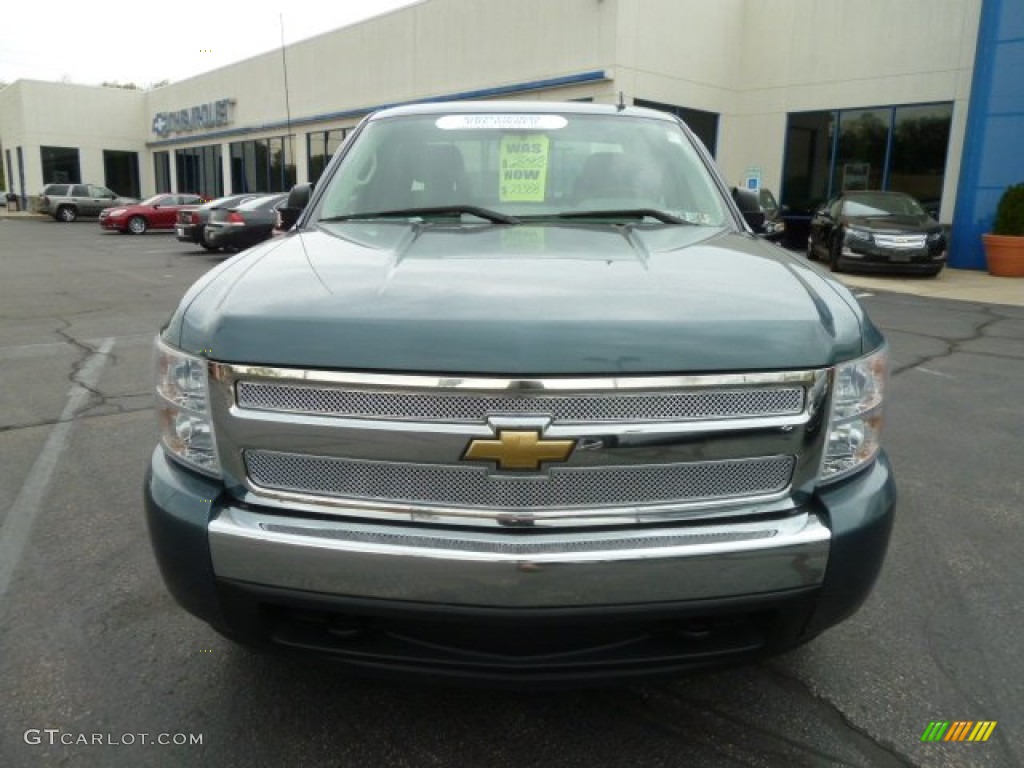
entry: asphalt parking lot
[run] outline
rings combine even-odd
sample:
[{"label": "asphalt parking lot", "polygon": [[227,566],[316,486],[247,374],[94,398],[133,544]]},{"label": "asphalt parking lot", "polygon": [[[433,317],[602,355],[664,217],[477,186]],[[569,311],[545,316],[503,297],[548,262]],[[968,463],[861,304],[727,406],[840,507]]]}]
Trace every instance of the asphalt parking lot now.
[{"label": "asphalt parking lot", "polygon": [[[141,507],[141,482],[154,440],[150,390],[151,340],[188,285],[223,258],[187,247],[162,232],[136,237],[101,232],[94,221],[0,220],[0,758],[1,766],[284,766],[1018,766],[1024,764],[1024,661],[1021,651],[1024,526],[1024,308],[873,291],[862,300],[891,341],[894,374],[886,440],[902,493],[889,557],[876,590],[858,615],[805,647],[765,664],[611,689],[551,693],[448,689],[353,678],[332,667],[256,656],[235,648],[176,607],[162,585],[150,552]],[[934,720],[998,722],[987,743],[921,742],[922,732]]]}]

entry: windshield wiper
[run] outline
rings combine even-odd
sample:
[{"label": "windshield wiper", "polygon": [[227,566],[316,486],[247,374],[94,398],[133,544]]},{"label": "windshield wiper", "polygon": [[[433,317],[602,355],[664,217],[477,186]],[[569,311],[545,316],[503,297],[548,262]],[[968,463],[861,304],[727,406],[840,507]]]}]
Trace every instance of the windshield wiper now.
[{"label": "windshield wiper", "polygon": [[600,210],[582,211],[569,211],[555,214],[555,218],[562,219],[599,219],[603,218],[622,219],[652,218],[664,223],[684,225],[693,223],[670,213],[653,208],[639,208],[635,209]]},{"label": "windshield wiper", "polygon": [[521,223],[518,218],[485,208],[471,205],[450,205],[446,206],[411,208],[340,215],[321,219],[320,222],[335,222],[357,220],[366,220],[384,218],[394,218],[419,217],[435,215],[439,216],[468,214],[491,222],[511,225]]}]

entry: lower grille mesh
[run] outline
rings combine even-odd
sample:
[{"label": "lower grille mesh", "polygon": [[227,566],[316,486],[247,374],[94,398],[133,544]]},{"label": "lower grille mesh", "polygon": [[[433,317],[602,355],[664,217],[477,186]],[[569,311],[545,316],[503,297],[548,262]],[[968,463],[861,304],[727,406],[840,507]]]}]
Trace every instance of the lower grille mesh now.
[{"label": "lower grille mesh", "polygon": [[539,510],[557,508],[596,508],[694,502],[764,495],[782,492],[790,482],[795,461],[790,455],[726,461],[611,467],[558,467],[541,476],[493,476],[486,467],[364,461],[255,450],[245,451],[246,468],[251,481],[262,488],[321,496],[386,503],[509,510]]}]

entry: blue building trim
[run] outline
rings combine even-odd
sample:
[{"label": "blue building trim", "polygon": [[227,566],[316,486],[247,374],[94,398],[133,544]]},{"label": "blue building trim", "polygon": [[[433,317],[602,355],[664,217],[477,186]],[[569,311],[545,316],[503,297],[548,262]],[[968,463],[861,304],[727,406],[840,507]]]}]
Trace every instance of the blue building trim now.
[{"label": "blue building trim", "polygon": [[991,229],[998,200],[1007,185],[1024,182],[1024,153],[1021,142],[1024,135],[1024,34],[1024,4],[1019,0],[983,0],[969,106],[949,258],[950,267],[984,269],[985,263],[981,235]]},{"label": "blue building trim", "polygon": [[[597,70],[570,75],[508,85],[458,92],[401,102],[387,103],[336,112],[324,113],[291,119],[290,128],[362,116],[381,109],[409,104],[494,98],[507,95],[583,83],[610,80],[605,71]],[[283,120],[264,124],[231,129],[147,142],[146,147],[155,148],[187,144],[214,139],[241,136],[271,130],[288,129],[289,123]]]}]

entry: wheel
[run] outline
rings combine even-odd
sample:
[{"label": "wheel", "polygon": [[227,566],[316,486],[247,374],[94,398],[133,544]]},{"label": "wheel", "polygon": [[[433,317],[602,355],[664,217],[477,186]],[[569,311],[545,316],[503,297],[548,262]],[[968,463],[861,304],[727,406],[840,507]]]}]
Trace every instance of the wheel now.
[{"label": "wheel", "polygon": [[139,235],[144,234],[146,231],[148,226],[146,220],[141,216],[134,216],[128,220],[128,229],[132,234]]},{"label": "wheel", "polygon": [[56,217],[60,222],[70,223],[75,221],[78,217],[77,209],[75,207],[68,205],[63,205],[58,208]]},{"label": "wheel", "polygon": [[200,235],[199,244],[207,251],[214,252],[220,250],[219,246],[214,245],[210,243],[206,237],[205,233]]},{"label": "wheel", "polygon": [[842,272],[839,260],[841,254],[842,242],[841,237],[835,237],[831,243],[829,251],[829,267],[834,272]]}]

